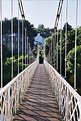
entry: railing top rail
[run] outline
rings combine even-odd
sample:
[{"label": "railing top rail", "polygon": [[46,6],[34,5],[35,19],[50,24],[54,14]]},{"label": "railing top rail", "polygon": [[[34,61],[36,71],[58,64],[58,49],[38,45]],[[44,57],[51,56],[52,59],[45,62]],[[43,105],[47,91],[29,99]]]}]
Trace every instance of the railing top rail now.
[{"label": "railing top rail", "polygon": [[44,62],[46,62],[52,69],[57,76],[59,80],[60,79],[64,84],[65,86],[66,84],[66,86],[74,96],[75,97],[76,97],[78,101],[81,101],[81,97],[73,88],[61,75],[49,64],[45,59]]},{"label": "railing top rail", "polygon": [[26,70],[28,70],[36,61],[31,64],[25,69],[15,77],[6,85],[0,90],[0,97],[4,92],[5,91],[18,79]]}]

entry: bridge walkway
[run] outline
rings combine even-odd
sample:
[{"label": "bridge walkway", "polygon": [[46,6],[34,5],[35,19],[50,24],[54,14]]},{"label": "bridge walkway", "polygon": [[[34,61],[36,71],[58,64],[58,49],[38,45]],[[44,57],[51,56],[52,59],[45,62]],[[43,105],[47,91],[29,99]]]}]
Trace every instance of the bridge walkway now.
[{"label": "bridge walkway", "polygon": [[55,96],[52,92],[52,90],[51,85],[49,81],[49,77],[47,75],[43,64],[39,64],[39,65],[36,71],[34,76],[33,77],[32,81],[27,91],[24,95],[24,97],[22,103],[19,107],[20,107],[19,110],[15,116],[14,121],[62,121],[61,114],[60,116],[57,100],[56,102]]}]

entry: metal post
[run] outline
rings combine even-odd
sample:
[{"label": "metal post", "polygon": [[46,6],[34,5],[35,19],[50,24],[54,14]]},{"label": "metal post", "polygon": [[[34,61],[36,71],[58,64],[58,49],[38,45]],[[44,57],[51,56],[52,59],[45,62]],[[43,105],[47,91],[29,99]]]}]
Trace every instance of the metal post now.
[{"label": "metal post", "polygon": [[56,70],[56,29],[55,31],[54,42],[53,46],[54,44],[54,67]]},{"label": "metal post", "polygon": [[57,31],[57,68],[56,66],[58,72],[58,29]]},{"label": "metal post", "polygon": [[52,56],[52,65],[55,69],[55,42],[54,37],[53,35],[52,44],[52,54],[51,52]]},{"label": "metal post", "polygon": [[53,53],[52,48],[52,41],[51,43],[50,54],[51,66],[53,64],[52,57],[53,56],[52,51]]},{"label": "metal post", "polygon": [[23,69],[23,17],[22,19],[22,71]]},{"label": "metal post", "polygon": [[19,73],[19,46],[20,48],[19,44],[20,46],[19,39],[19,32],[20,34],[19,27],[19,6],[18,8],[18,75]]},{"label": "metal post", "polygon": [[65,79],[66,77],[66,62],[67,50],[67,23],[68,11],[68,0],[67,0],[66,5],[66,22],[65,35]]},{"label": "metal post", "polygon": [[28,66],[29,64],[29,38],[28,40]]},{"label": "metal post", "polygon": [[27,66],[28,64],[28,36],[27,38]]},{"label": "metal post", "polygon": [[26,67],[26,55],[27,57],[26,52],[26,28],[25,31],[25,69]]},{"label": "metal post", "polygon": [[62,49],[61,45],[62,35],[62,12],[61,15],[61,24],[60,37],[60,74],[62,74]]},{"label": "metal post", "polygon": [[46,41],[44,41],[44,60],[46,58],[45,53],[45,51]]},{"label": "metal post", "polygon": [[12,51],[12,65],[11,74],[11,78],[13,78],[13,0],[11,0],[11,39]]},{"label": "metal post", "polygon": [[3,51],[2,46],[2,0],[0,0],[0,25],[1,29],[0,27],[1,31],[0,30],[1,34],[0,32],[1,45],[1,89],[3,86],[3,56],[2,49]]},{"label": "metal post", "polygon": [[76,23],[75,36],[75,54],[74,67],[74,88],[76,91],[76,53],[77,41],[77,28],[78,16],[78,0],[76,0]]}]

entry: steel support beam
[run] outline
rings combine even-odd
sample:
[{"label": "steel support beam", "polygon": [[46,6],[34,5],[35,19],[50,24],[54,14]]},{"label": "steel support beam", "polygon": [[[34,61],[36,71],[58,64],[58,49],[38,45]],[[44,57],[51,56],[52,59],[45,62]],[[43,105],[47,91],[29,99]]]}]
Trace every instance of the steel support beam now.
[{"label": "steel support beam", "polygon": [[52,35],[53,36],[52,43],[52,65],[55,69],[56,65],[56,57],[55,52],[56,54],[55,50],[56,52],[55,48],[56,50],[56,37],[57,29],[60,17],[61,11],[62,11],[63,1],[65,0],[59,0],[59,3],[56,16],[54,27],[54,31]]},{"label": "steel support beam", "polygon": [[54,29],[57,29],[58,25],[61,12],[63,3],[64,0],[59,0],[59,5],[58,6],[56,18],[54,26]]},{"label": "steel support beam", "polygon": [[22,0],[18,0],[19,7],[22,18],[26,19],[25,18],[25,16],[23,6]]}]

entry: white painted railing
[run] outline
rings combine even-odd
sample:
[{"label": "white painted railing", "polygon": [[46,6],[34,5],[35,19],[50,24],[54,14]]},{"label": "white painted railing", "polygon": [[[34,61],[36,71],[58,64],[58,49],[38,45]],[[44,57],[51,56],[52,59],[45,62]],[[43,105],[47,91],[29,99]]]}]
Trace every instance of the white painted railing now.
[{"label": "white painted railing", "polygon": [[32,77],[35,72],[36,69],[38,65],[38,60],[34,62],[30,65],[24,70],[13,79],[4,87],[0,90],[0,121],[12,121],[15,113],[16,113],[19,107],[19,103],[22,103],[23,94],[27,91],[27,87],[28,88],[31,81]]},{"label": "white painted railing", "polygon": [[50,83],[51,81],[52,88],[55,94],[59,105],[59,109],[63,117],[63,121],[81,121],[81,96],[70,86],[67,82],[54,68],[46,61],[44,61],[44,63],[46,70],[49,75]]}]

